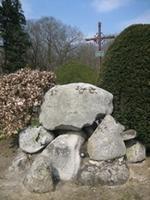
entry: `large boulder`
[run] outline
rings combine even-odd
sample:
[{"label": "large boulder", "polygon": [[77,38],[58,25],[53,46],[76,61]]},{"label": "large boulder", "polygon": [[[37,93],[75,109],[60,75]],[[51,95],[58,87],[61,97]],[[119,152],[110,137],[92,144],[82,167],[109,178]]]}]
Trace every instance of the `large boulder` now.
[{"label": "large boulder", "polygon": [[49,192],[53,190],[53,182],[52,173],[52,169],[49,163],[49,161],[46,157],[39,155],[40,156],[36,157],[32,165],[25,178],[23,182],[26,188],[31,192],[42,193]]},{"label": "large boulder", "polygon": [[113,110],[113,103],[112,105],[113,96],[112,94],[102,89],[90,84],[82,83],[71,83],[73,84],[61,85],[55,86],[46,93],[44,103],[42,104],[40,116],[40,122],[45,128],[50,130],[59,129],[77,130],[81,129],[85,125],[91,125],[95,119],[98,114],[111,114]]},{"label": "large boulder", "polygon": [[126,142],[127,151],[126,153],[127,161],[130,163],[135,163],[140,162],[144,160],[145,160],[146,156],[146,151],[145,146],[141,143],[135,140],[131,140],[131,141]]},{"label": "large boulder", "polygon": [[84,138],[78,134],[73,134],[69,133],[67,134],[61,135],[51,142],[42,153],[43,156],[49,157],[49,159],[53,169],[53,176],[54,176],[56,180],[70,180],[76,177],[77,174],[80,167],[81,158],[80,157],[80,148],[84,141]]},{"label": "large boulder", "polygon": [[31,153],[35,153],[39,151],[45,147],[47,145],[54,139],[54,135],[46,130],[46,129],[41,126],[39,127],[29,127],[21,132],[19,135],[19,146],[24,152]]},{"label": "large boulder", "polygon": [[127,166],[123,158],[118,158],[120,159],[105,161],[99,161],[87,160],[84,162],[78,175],[78,183],[82,184],[83,185],[87,185],[96,186],[97,184],[106,185],[117,185],[125,183],[128,179],[129,175],[129,171]]},{"label": "large boulder", "polygon": [[124,128],[125,127],[118,123],[116,123],[116,122],[112,116],[109,115],[108,114],[97,128],[90,138],[89,138],[87,147],[90,158],[94,160],[105,160],[114,159],[122,156],[125,155],[126,151],[126,148],[121,135],[121,132],[123,132]]}]

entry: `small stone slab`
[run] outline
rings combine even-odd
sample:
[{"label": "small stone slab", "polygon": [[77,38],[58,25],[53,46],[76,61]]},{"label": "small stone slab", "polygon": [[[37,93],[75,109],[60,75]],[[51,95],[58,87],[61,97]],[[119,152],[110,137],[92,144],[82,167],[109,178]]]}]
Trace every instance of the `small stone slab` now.
[{"label": "small stone slab", "polygon": [[19,146],[24,152],[31,153],[35,153],[39,151],[45,147],[47,145],[54,139],[54,135],[53,134],[49,132],[41,126],[39,127],[29,127],[23,131],[19,134]]},{"label": "small stone slab", "polygon": [[131,141],[126,142],[127,152],[126,151],[127,161],[130,163],[135,163],[140,162],[144,160],[145,160],[146,156],[146,151],[145,146],[141,143],[135,140],[131,140]]},{"label": "small stone slab", "polygon": [[121,133],[123,140],[126,141],[133,139],[137,137],[137,132],[133,129],[129,129],[131,130],[127,130]]},{"label": "small stone slab", "polygon": [[[27,170],[28,169],[31,167],[31,161],[32,163],[31,155],[27,154],[20,149],[19,148],[16,156],[13,160],[11,165],[8,169],[8,171],[14,176],[15,174],[15,178],[22,178],[19,176],[17,176],[23,173],[24,174]],[[22,174],[21,176],[23,176]]]},{"label": "small stone slab", "polygon": [[115,160],[101,161],[86,160],[85,163],[84,161],[78,175],[78,183],[82,184],[83,185],[97,186],[98,184],[105,185],[118,185],[123,184],[128,180],[129,176],[129,170],[127,166],[123,157]]},{"label": "small stone slab", "polygon": [[48,159],[40,155],[37,157],[36,157],[31,167],[27,173],[25,178],[23,182],[23,183],[27,189],[31,192],[40,193],[44,193],[52,191],[54,187],[53,184],[52,174],[52,170],[50,166],[49,165]]}]

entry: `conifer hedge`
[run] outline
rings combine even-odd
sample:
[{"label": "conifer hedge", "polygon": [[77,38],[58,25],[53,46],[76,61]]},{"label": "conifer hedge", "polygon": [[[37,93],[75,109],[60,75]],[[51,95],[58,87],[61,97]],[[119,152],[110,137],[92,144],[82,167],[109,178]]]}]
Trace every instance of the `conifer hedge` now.
[{"label": "conifer hedge", "polygon": [[99,81],[98,85],[103,88],[111,92],[114,96],[114,117],[128,128],[132,128],[138,131],[138,137],[142,142],[146,144],[150,143],[150,25],[142,24],[137,25],[133,25],[125,29],[115,40],[108,50],[104,59],[100,73]]}]

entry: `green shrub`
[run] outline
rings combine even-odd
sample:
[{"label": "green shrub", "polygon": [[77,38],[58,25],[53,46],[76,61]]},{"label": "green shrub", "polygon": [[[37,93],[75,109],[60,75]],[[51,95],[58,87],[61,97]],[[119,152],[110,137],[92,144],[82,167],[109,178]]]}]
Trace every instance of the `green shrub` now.
[{"label": "green shrub", "polygon": [[31,117],[31,119],[29,125],[32,127],[39,127],[40,125],[39,118],[37,117]]},{"label": "green shrub", "polygon": [[132,25],[123,31],[115,40],[108,50],[104,59],[102,67],[100,73],[99,81],[98,85],[103,88],[111,92],[114,96],[114,117],[126,126],[126,128],[133,128],[137,130],[139,139],[146,144],[150,143],[150,106],[149,102],[150,94],[150,39],[150,25]]},{"label": "green shrub", "polygon": [[85,65],[81,64],[77,62],[71,62],[65,65],[64,65],[56,70],[57,83],[62,84],[64,84],[76,82],[84,82],[94,84],[96,83],[97,74],[95,70]]}]

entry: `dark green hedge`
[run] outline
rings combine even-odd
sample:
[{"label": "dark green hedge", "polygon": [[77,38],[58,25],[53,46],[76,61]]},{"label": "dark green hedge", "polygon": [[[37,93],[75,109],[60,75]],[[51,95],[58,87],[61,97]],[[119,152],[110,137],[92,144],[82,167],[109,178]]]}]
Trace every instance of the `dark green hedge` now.
[{"label": "dark green hedge", "polygon": [[80,63],[73,61],[69,63],[64,65],[64,66],[58,68],[55,73],[56,73],[57,81],[58,84],[64,84],[78,82],[84,82],[94,84],[96,83],[97,74],[95,69],[93,69],[90,67]]},{"label": "dark green hedge", "polygon": [[108,50],[104,59],[100,73],[99,81],[98,85],[103,88],[111,92],[114,96],[114,111],[113,116],[128,128],[133,128],[137,130],[139,139],[146,144],[150,143],[150,25],[140,25],[133,25],[125,29],[115,40]]}]

